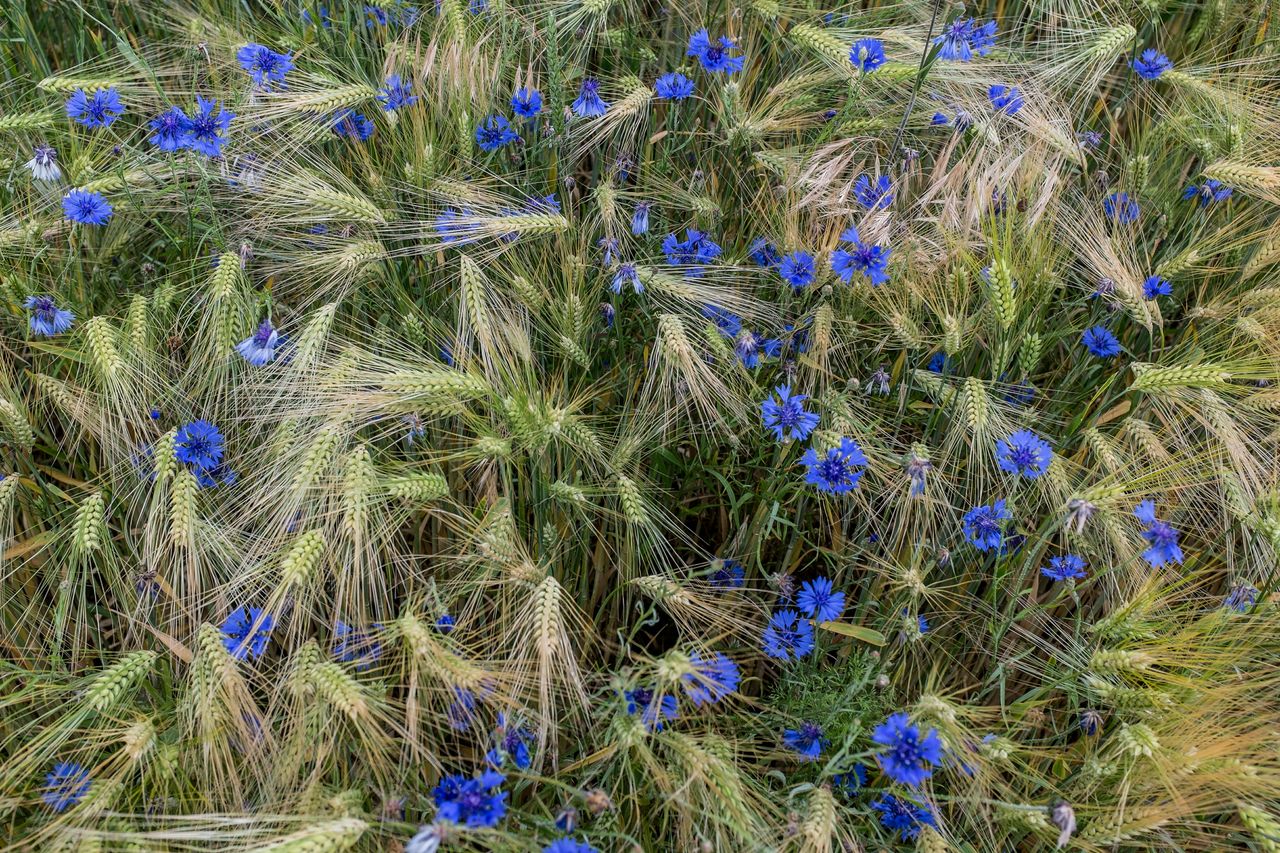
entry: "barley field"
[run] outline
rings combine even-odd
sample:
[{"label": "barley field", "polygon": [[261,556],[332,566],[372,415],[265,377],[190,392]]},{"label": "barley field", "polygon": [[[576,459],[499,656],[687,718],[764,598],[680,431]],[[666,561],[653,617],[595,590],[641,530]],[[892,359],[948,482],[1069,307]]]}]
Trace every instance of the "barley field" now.
[{"label": "barley field", "polygon": [[857,3],[504,0],[237,2],[229,0],[6,0],[0,38],[0,849],[20,851],[510,852],[1280,851],[1280,9],[1273,0],[867,0]]}]

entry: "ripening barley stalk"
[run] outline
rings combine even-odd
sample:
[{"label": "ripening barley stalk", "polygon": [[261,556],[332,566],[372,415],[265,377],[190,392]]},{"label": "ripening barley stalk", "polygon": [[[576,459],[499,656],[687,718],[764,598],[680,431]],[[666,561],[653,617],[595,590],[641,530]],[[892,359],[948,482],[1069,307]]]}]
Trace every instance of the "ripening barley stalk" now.
[{"label": "ripening barley stalk", "polygon": [[0,115],[0,850],[532,851],[1159,850],[1280,849],[1280,464],[1280,236],[1280,62],[1266,4],[1197,0],[1172,8],[1047,1],[1037,4],[654,6],[611,0],[144,5],[87,0],[73,5],[9,4]]}]

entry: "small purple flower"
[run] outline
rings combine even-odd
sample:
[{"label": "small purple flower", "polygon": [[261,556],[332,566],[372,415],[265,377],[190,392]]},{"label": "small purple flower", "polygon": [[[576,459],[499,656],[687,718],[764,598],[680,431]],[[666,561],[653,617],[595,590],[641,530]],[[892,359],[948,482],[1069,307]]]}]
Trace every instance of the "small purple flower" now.
[{"label": "small purple flower", "polygon": [[918,788],[932,774],[932,765],[941,763],[943,755],[942,744],[935,730],[931,729],[925,736],[921,737],[920,729],[911,723],[907,712],[898,712],[889,716],[886,722],[876,727],[872,734],[872,741],[885,748],[878,756],[881,766],[894,782]]},{"label": "small purple flower", "polygon": [[57,307],[52,297],[45,295],[27,297],[23,304],[31,313],[29,320],[29,327],[32,333],[44,337],[50,337],[65,332],[71,328],[74,320],[74,315],[71,311]]},{"label": "small purple flower", "polygon": [[242,68],[248,73],[255,84],[262,88],[270,88],[272,83],[284,83],[287,72],[294,68],[291,54],[283,54],[277,53],[260,44],[252,43],[242,46],[237,53],[237,58]]},{"label": "small purple flower", "polygon": [[763,633],[762,641],[763,649],[766,655],[781,660],[800,659],[812,652],[815,646],[813,627],[794,610],[784,609],[773,614]]},{"label": "small purple flower", "polygon": [[1001,498],[990,505],[978,506],[968,511],[964,516],[962,522],[963,532],[967,540],[981,551],[986,551],[1001,548],[1005,534],[1005,522],[1012,520],[1012,514],[1007,510],[1005,501]]},{"label": "small purple flower", "polygon": [[1167,296],[1172,294],[1172,285],[1166,280],[1157,275],[1153,274],[1146,279],[1143,284],[1143,295],[1146,300],[1154,300],[1161,296]]},{"label": "small purple flower", "polygon": [[511,106],[514,113],[523,118],[534,118],[542,111],[543,100],[539,91],[535,89],[521,88],[512,96]]},{"label": "small purple flower", "polygon": [[1181,533],[1170,525],[1156,517],[1154,501],[1146,500],[1136,506],[1133,515],[1148,527],[1142,534],[1150,546],[1141,554],[1152,568],[1160,568],[1169,563],[1179,564],[1183,563],[1183,554],[1178,542]]},{"label": "small purple flower", "polygon": [[1113,193],[1104,200],[1103,206],[1106,217],[1120,224],[1126,224],[1134,222],[1139,217],[1140,211],[1138,203],[1125,192]]},{"label": "small purple flower", "polygon": [[804,401],[808,399],[807,395],[791,395],[790,386],[782,385],[774,389],[775,396],[767,397],[762,404],[763,425],[767,428],[773,430],[779,442],[789,439],[804,441],[820,421],[820,415],[805,410]]},{"label": "small purple flower", "polygon": [[999,84],[991,86],[988,91],[989,99],[993,108],[997,112],[1001,112],[1011,115],[1016,114],[1025,104],[1023,97],[1017,88]]},{"label": "small purple flower", "polygon": [[1119,342],[1115,335],[1104,326],[1099,325],[1090,328],[1083,333],[1082,342],[1086,349],[1093,355],[1100,358],[1111,358],[1119,354],[1122,350]]},{"label": "small purple flower", "polygon": [[403,82],[400,75],[393,74],[388,76],[383,87],[377,92],[377,99],[383,106],[383,110],[389,112],[415,104],[418,100],[417,96],[411,94],[412,90],[412,84]]},{"label": "small purple flower", "polygon": [[811,448],[803,455],[799,463],[807,467],[806,483],[816,486],[819,490],[832,494],[845,494],[856,488],[868,462],[859,445],[851,438],[843,437],[839,446],[828,450],[824,456],[820,457],[815,449]]},{"label": "small purple flower", "polygon": [[801,289],[812,283],[815,277],[815,264],[812,255],[803,251],[798,251],[787,255],[782,258],[778,266],[778,271],[782,278],[796,290]]}]

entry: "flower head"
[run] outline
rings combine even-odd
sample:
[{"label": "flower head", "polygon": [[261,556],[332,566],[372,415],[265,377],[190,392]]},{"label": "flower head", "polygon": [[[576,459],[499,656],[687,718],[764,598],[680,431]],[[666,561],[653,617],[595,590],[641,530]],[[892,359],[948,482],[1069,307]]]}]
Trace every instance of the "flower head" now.
[{"label": "flower head", "polygon": [[263,366],[271,362],[275,358],[277,346],[282,342],[282,338],[269,319],[264,319],[253,334],[236,345],[236,349],[245,360],[254,366]]},{"label": "flower head", "polygon": [[853,43],[849,55],[850,61],[854,67],[865,73],[873,72],[887,61],[882,41],[874,38],[863,38]]},{"label": "flower head", "polygon": [[714,704],[737,689],[741,679],[739,668],[733,660],[719,652],[707,658],[696,652],[689,656],[690,671],[684,673],[680,678],[687,697],[697,708],[705,704]]},{"label": "flower head", "polygon": [[804,401],[808,399],[808,395],[791,395],[789,386],[783,385],[774,388],[774,394],[764,400],[762,404],[763,425],[767,428],[773,430],[779,442],[789,439],[804,441],[820,421],[820,415],[805,410]]},{"label": "flower head", "polygon": [[78,189],[73,189],[63,197],[62,204],[65,217],[72,222],[99,226],[107,224],[113,213],[113,209],[111,205],[100,193]]},{"label": "flower head", "polygon": [[528,769],[532,763],[532,757],[527,744],[533,740],[533,733],[523,726],[509,723],[505,714],[499,713],[494,737],[497,745],[487,753],[486,758],[492,766],[499,767],[509,761],[520,769]]},{"label": "flower head", "polygon": [[704,233],[695,229],[686,229],[684,241],[679,241],[674,233],[667,235],[663,242],[662,248],[668,264],[675,265],[705,265],[721,255],[722,248]]},{"label": "flower head", "polygon": [[117,90],[113,87],[105,89],[97,89],[90,96],[82,89],[76,89],[65,103],[66,114],[81,125],[92,128],[109,126],[125,111]]},{"label": "flower head", "polygon": [[1052,459],[1052,451],[1047,442],[1030,430],[1020,430],[1013,433],[1006,439],[998,440],[996,444],[997,463],[1001,470],[1015,474],[1020,474],[1030,479],[1036,479],[1046,472]]},{"label": "flower head", "polygon": [[845,592],[833,590],[833,583],[826,576],[804,582],[795,602],[802,613],[818,622],[827,622],[837,620],[843,612],[845,604]]},{"label": "flower head", "polygon": [[475,132],[475,140],[481,149],[488,152],[494,151],[520,139],[519,135],[511,126],[509,122],[504,116],[496,114],[488,117],[478,126]]},{"label": "flower head", "polygon": [[274,625],[274,616],[263,612],[262,608],[241,606],[227,616],[220,627],[223,634],[223,645],[235,660],[244,660],[248,657],[259,657],[264,653],[270,638],[270,633]]},{"label": "flower head", "polygon": [[691,80],[678,72],[670,72],[659,77],[655,84],[655,94],[660,98],[675,100],[683,100],[693,95],[694,91],[694,84]]},{"label": "flower head", "polygon": [[62,812],[81,801],[88,793],[92,784],[87,770],[78,762],[57,762],[46,775],[44,789],[41,795],[43,802],[56,812]]},{"label": "flower head", "polygon": [[815,644],[813,627],[794,610],[784,609],[773,614],[763,633],[762,641],[764,654],[777,659],[786,660],[803,658],[813,651]]},{"label": "flower head", "polygon": [[1110,194],[1103,202],[1104,212],[1107,218],[1121,224],[1133,223],[1139,216],[1140,210],[1138,203],[1125,192],[1118,192]]},{"label": "flower head", "polygon": [[1016,87],[997,84],[991,86],[988,91],[989,99],[993,108],[997,112],[1003,112],[1009,115],[1016,114],[1025,104],[1023,97]]},{"label": "flower head", "polygon": [[1183,563],[1183,554],[1178,543],[1180,532],[1167,523],[1157,518],[1155,514],[1155,504],[1147,499],[1136,506],[1133,515],[1148,528],[1141,534],[1150,546],[1141,554],[1152,568],[1160,568],[1169,563],[1179,564]]},{"label": "flower head", "polygon": [[713,570],[709,578],[710,585],[719,589],[730,589],[741,588],[744,584],[744,570],[742,564],[736,560],[726,558],[714,560],[712,564]]},{"label": "flower head", "polygon": [[402,81],[400,75],[394,74],[388,76],[383,87],[378,90],[377,99],[383,106],[383,110],[388,112],[397,110],[403,107],[411,106],[418,101],[418,97],[412,94],[412,84]]},{"label": "flower head", "polygon": [[543,100],[539,91],[535,89],[521,88],[513,95],[510,103],[514,114],[524,118],[534,118],[542,111]]},{"label": "flower head", "polygon": [[754,369],[759,366],[762,355],[769,355],[777,341],[766,339],[752,331],[744,329],[737,335],[733,349],[735,354],[743,366],[749,369]]},{"label": "flower head", "polygon": [[600,853],[596,848],[584,842],[579,842],[576,840],[568,837],[564,837],[554,841],[550,844],[543,848],[542,853]]},{"label": "flower head", "polygon": [[280,54],[260,44],[251,43],[241,47],[237,53],[237,60],[256,85],[263,88],[269,88],[274,83],[284,83],[286,74],[294,68],[292,54]]},{"label": "flower head", "polygon": [[799,461],[807,467],[806,482],[817,487],[821,491],[833,494],[844,494],[856,488],[868,462],[857,442],[850,438],[843,436],[839,446],[828,450],[824,456],[820,457],[814,448],[810,448]]},{"label": "flower head", "polygon": [[644,288],[634,264],[626,263],[619,266],[613,277],[610,288],[613,293],[621,293],[624,285],[630,285],[636,294],[642,293]]},{"label": "flower head", "polygon": [[1086,575],[1085,571],[1086,563],[1081,557],[1073,554],[1065,554],[1067,555],[1051,557],[1049,567],[1041,567],[1041,574],[1054,581],[1078,580],[1083,579]]},{"label": "flower head", "polygon": [[891,193],[891,182],[888,175],[880,175],[873,184],[872,179],[869,175],[865,174],[859,176],[855,183],[854,190],[855,199],[867,210],[886,209],[893,201],[894,197]]},{"label": "flower head", "polygon": [[1005,502],[1002,498],[989,505],[978,506],[965,513],[962,522],[963,532],[967,540],[982,552],[1002,547],[1005,534],[1005,522],[1012,520],[1012,514],[1007,510]]},{"label": "flower head", "polygon": [[330,118],[330,123],[333,131],[337,136],[362,141],[368,140],[374,132],[375,126],[373,122],[363,114],[351,108],[347,108],[335,112]]},{"label": "flower head", "polygon": [[475,828],[496,826],[505,815],[507,793],[499,788],[505,780],[505,775],[492,770],[486,770],[472,778],[458,774],[447,776],[441,780],[433,790],[433,798],[437,808],[436,819]]},{"label": "flower head", "polygon": [[1242,583],[1234,585],[1224,598],[1222,607],[1238,613],[1245,612],[1254,606],[1257,601],[1259,590],[1251,585]]},{"label": "flower head", "polygon": [[891,794],[884,794],[871,804],[872,808],[879,812],[881,824],[887,829],[899,832],[901,840],[905,842],[917,837],[924,826],[936,827],[935,819],[931,810],[927,807]]},{"label": "flower head", "polygon": [[831,267],[842,282],[849,283],[854,273],[858,272],[868,279],[874,287],[888,282],[887,265],[892,249],[866,243],[861,240],[856,228],[849,228],[841,236],[841,240],[855,244],[853,250],[837,249],[831,254]]},{"label": "flower head", "polygon": [[994,20],[980,25],[972,18],[955,20],[943,30],[942,35],[935,37],[932,44],[941,45],[938,55],[941,60],[968,62],[975,56],[986,56],[994,44],[997,25]]},{"label": "flower head", "polygon": [[815,264],[812,255],[803,251],[798,251],[787,255],[782,258],[778,266],[779,273],[783,279],[795,289],[801,289],[811,283],[815,277]]},{"label": "flower head", "polygon": [[1167,56],[1152,48],[1146,48],[1140,56],[1132,60],[1131,67],[1141,77],[1147,80],[1155,80],[1174,67]]},{"label": "flower head", "polygon": [[657,697],[651,689],[641,687],[625,692],[626,712],[632,716],[639,715],[646,729],[655,732],[661,731],[666,721],[674,720],[678,714],[678,702],[675,696],[667,695]]},{"label": "flower head", "polygon": [[1205,208],[1211,204],[1225,200],[1233,195],[1233,188],[1224,185],[1216,179],[1207,179],[1202,185],[1192,184],[1184,188],[1183,199],[1195,199],[1201,208]]},{"label": "flower head", "polygon": [[354,664],[357,670],[367,670],[382,656],[382,645],[372,633],[354,628],[341,620],[337,620],[335,627],[335,633],[333,645],[333,655],[341,661]]},{"label": "flower head", "polygon": [[729,75],[741,71],[744,66],[744,57],[730,55],[738,50],[736,44],[726,36],[722,36],[717,40],[711,40],[708,31],[704,28],[691,36],[686,53],[687,56],[698,58],[704,69],[709,72]]},{"label": "flower head", "polygon": [[179,428],[175,437],[175,456],[182,463],[201,469],[215,468],[221,461],[224,454],[224,437],[214,425],[202,419],[185,424]]},{"label": "flower head", "polygon": [[827,748],[830,744],[821,726],[811,722],[804,722],[796,729],[789,729],[784,732],[783,742],[786,747],[798,753],[806,760],[815,760],[820,756],[823,749]]},{"label": "flower head", "polygon": [[1083,333],[1082,342],[1086,349],[1093,355],[1100,358],[1111,358],[1121,353],[1121,347],[1117,337],[1104,326],[1098,325],[1088,329]]},{"label": "flower head", "polygon": [[1150,300],[1156,299],[1160,296],[1172,295],[1172,286],[1167,280],[1160,277],[1159,275],[1153,274],[1146,279],[1143,283],[1143,294],[1145,299]]},{"label": "flower head", "polygon": [[872,741],[886,749],[878,754],[878,759],[885,772],[896,783],[917,787],[932,774],[932,765],[942,761],[942,744],[935,730],[931,729],[922,738],[919,727],[911,724],[907,712],[898,712],[889,716],[886,722],[876,727],[872,734]]},{"label": "flower head", "polygon": [[70,329],[74,320],[74,315],[71,311],[57,308],[52,297],[45,295],[27,297],[23,306],[32,312],[29,321],[29,327],[32,333],[44,337],[48,337],[63,333]]},{"label": "flower head", "polygon": [[713,323],[719,332],[727,337],[735,338],[742,329],[742,319],[736,315],[717,305],[704,305],[701,312],[704,317]]},{"label": "flower head", "polygon": [[207,100],[197,95],[197,111],[189,119],[189,126],[185,143],[187,147],[211,157],[220,156],[222,147],[228,139],[223,135],[236,115],[221,108],[216,100]]},{"label": "flower head", "polygon": [[582,117],[591,117],[604,115],[607,111],[608,105],[598,94],[599,85],[598,81],[592,78],[582,80],[578,96],[571,105],[572,112],[576,115]]},{"label": "flower head", "polygon": [[24,165],[35,180],[50,182],[59,180],[62,174],[57,162],[57,152],[53,147],[46,145],[36,145],[33,150],[33,157]]},{"label": "flower head", "polygon": [[192,127],[191,121],[182,109],[175,106],[150,121],[149,126],[153,133],[149,141],[163,151],[168,152],[174,152],[186,147],[188,138]]},{"label": "flower head", "polygon": [[631,223],[631,230],[634,235],[640,235],[648,232],[649,228],[649,216],[652,205],[650,202],[638,202],[633,212]]}]

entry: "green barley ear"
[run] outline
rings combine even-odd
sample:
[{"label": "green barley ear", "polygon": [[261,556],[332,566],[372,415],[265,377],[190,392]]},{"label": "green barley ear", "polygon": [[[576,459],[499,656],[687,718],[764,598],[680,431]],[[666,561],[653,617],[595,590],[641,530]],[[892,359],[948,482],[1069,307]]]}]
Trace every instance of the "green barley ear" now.
[{"label": "green barley ear", "polygon": [[390,495],[407,502],[417,504],[429,503],[447,496],[449,492],[447,480],[443,475],[432,473],[419,473],[412,475],[393,477],[386,480],[385,487]]},{"label": "green barley ear", "polygon": [[111,381],[124,366],[115,343],[116,331],[105,317],[91,317],[84,325],[84,333],[91,360],[101,378],[107,381]]},{"label": "green barley ear", "polygon": [[325,536],[318,530],[310,530],[298,536],[280,564],[281,588],[288,590],[312,580],[316,569],[323,559],[326,546]]},{"label": "green barley ear", "polygon": [[1271,814],[1263,809],[1256,806],[1244,803],[1238,803],[1237,810],[1242,822],[1254,841],[1264,853],[1280,853],[1280,821]]},{"label": "green barley ear", "polygon": [[1085,60],[1091,62],[1102,62],[1108,60],[1113,60],[1130,47],[1137,35],[1137,31],[1132,25],[1124,24],[1105,30],[1088,48],[1085,55]]},{"label": "green barley ear", "polygon": [[338,304],[334,302],[321,306],[312,313],[298,338],[297,344],[293,357],[293,363],[311,366],[321,354],[332,327]]},{"label": "green barley ear", "polygon": [[623,514],[628,523],[637,526],[647,526],[650,522],[650,517],[639,489],[634,480],[627,476],[618,473],[616,480],[619,493],[619,499]]},{"label": "green barley ear", "polygon": [[1151,393],[1160,393],[1182,388],[1203,388],[1212,389],[1225,387],[1232,376],[1232,372],[1210,364],[1175,366],[1164,366],[1148,363],[1136,362],[1131,366],[1136,377],[1129,389]]},{"label": "green barley ear", "polygon": [[239,256],[232,252],[226,252],[219,256],[216,267],[209,281],[208,291],[215,355],[218,359],[230,358],[241,331],[241,291],[243,275]]},{"label": "green barley ear", "polygon": [[85,690],[84,700],[91,709],[99,713],[108,713],[121,703],[126,697],[141,681],[147,677],[158,658],[158,654],[154,651],[142,650],[128,654],[98,674]]},{"label": "green barley ear", "polygon": [[140,294],[135,294],[130,300],[126,315],[125,328],[125,335],[127,342],[131,357],[138,358],[148,352],[148,300]]},{"label": "green barley ear", "polygon": [[369,509],[372,496],[377,486],[377,474],[366,448],[360,444],[348,455],[344,469],[341,497],[341,510],[343,527],[349,535],[362,537],[368,526]]},{"label": "green barley ear", "polygon": [[962,318],[951,315],[946,315],[941,318],[943,330],[942,347],[945,354],[953,357],[962,351],[965,325]]},{"label": "green barley ear", "polygon": [[1016,320],[1018,307],[1012,270],[1004,256],[996,256],[991,265],[987,287],[988,298],[994,314],[1002,330],[1008,331]]},{"label": "green barley ear", "polygon": [[44,130],[55,124],[59,119],[58,113],[52,112],[39,112],[37,113],[8,113],[0,116],[0,133],[6,133],[21,134]]},{"label": "green barley ear", "polygon": [[1219,161],[1205,167],[1203,173],[1206,177],[1216,179],[1247,194],[1255,195],[1273,203],[1280,203],[1280,167],[1257,166],[1235,161]]},{"label": "green barley ear", "polygon": [[822,28],[805,24],[796,24],[791,27],[786,36],[794,44],[812,52],[832,64],[842,67],[849,66],[850,45]]},{"label": "green barley ear", "polygon": [[1043,339],[1041,335],[1034,333],[1030,333],[1023,338],[1018,354],[1019,368],[1023,376],[1029,376],[1034,374],[1039,363],[1043,349]]},{"label": "green barley ear", "polygon": [[169,514],[170,540],[175,547],[185,548],[195,541],[194,535],[197,527],[197,492],[200,487],[195,475],[188,470],[183,469],[176,475],[170,495]]},{"label": "green barley ear", "polygon": [[11,446],[25,453],[29,453],[34,445],[34,434],[26,416],[18,407],[8,400],[0,398],[0,424]]},{"label": "green barley ear", "polygon": [[101,493],[94,493],[84,500],[78,508],[73,527],[73,549],[77,554],[85,555],[99,551],[108,537],[105,515],[105,503]]},{"label": "green barley ear", "polygon": [[1199,260],[1199,252],[1193,248],[1184,251],[1159,263],[1154,271],[1156,275],[1167,278],[1175,276],[1195,266]]},{"label": "green barley ear", "polygon": [[808,851],[829,851],[833,849],[833,838],[839,826],[839,816],[835,800],[830,787],[823,785],[812,788],[807,802],[804,820],[800,828],[800,834],[804,842],[804,849]]},{"label": "green barley ear", "polygon": [[175,455],[177,429],[172,429],[167,432],[156,441],[153,451],[153,461],[156,484],[164,484],[173,476],[179,465]]},{"label": "green barley ear", "polygon": [[253,848],[256,853],[341,853],[352,849],[366,833],[369,825],[365,821],[352,817],[332,821],[322,822],[279,839],[262,844]]},{"label": "green barley ear", "polygon": [[64,96],[69,95],[77,89],[83,89],[87,94],[99,89],[107,89],[120,85],[122,81],[118,78],[103,76],[98,77],[61,75],[54,75],[42,79],[36,84],[36,88],[42,91],[53,92]]},{"label": "green barley ear", "polygon": [[344,430],[340,423],[330,422],[319,430],[304,455],[299,469],[292,480],[291,491],[297,495],[302,495],[318,483],[321,477],[328,473],[343,437]]}]

